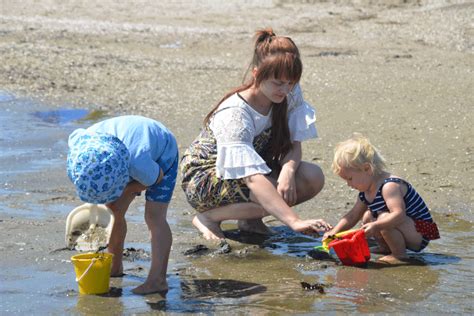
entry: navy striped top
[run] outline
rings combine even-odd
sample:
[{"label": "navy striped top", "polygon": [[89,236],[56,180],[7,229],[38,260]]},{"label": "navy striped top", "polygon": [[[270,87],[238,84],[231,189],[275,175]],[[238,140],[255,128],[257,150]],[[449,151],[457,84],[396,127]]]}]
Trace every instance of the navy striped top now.
[{"label": "navy striped top", "polygon": [[359,192],[359,199],[368,206],[373,216],[377,218],[379,212],[388,211],[386,203],[382,195],[382,189],[385,184],[389,182],[403,183],[406,184],[408,189],[404,197],[405,206],[407,215],[414,220],[421,220],[429,222],[433,222],[431,215],[427,206],[424,201],[414,188],[410,184],[404,180],[399,178],[395,178],[391,177],[384,180],[377,193],[372,203],[370,203],[366,200],[364,192]]}]

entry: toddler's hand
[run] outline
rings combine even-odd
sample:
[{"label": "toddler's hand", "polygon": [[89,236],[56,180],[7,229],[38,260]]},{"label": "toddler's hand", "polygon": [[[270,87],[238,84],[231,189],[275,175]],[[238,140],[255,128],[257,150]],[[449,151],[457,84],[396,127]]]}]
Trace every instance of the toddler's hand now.
[{"label": "toddler's hand", "polygon": [[364,229],[365,235],[368,237],[372,237],[375,233],[377,229],[376,230],[376,226],[374,222],[370,222],[362,225],[362,229]]},{"label": "toddler's hand", "polygon": [[335,231],[334,233],[332,229],[324,233],[323,238],[322,236],[322,240],[324,240],[334,235],[335,235]]}]

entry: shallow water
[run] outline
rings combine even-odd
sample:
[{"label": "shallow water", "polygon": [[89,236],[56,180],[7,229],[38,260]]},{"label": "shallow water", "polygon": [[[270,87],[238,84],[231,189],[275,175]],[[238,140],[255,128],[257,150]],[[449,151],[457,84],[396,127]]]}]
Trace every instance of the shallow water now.
[{"label": "shallow water", "polygon": [[[111,279],[111,292],[107,295],[78,295],[70,258],[75,252],[65,250],[47,253],[21,265],[2,264],[0,275],[0,314],[121,314],[167,312],[172,314],[187,313],[237,313],[262,314],[285,313],[311,314],[318,313],[392,313],[437,314],[441,313],[474,314],[473,301],[474,260],[472,223],[460,218],[438,214],[442,239],[431,243],[425,253],[413,255],[413,265],[389,267],[372,263],[365,269],[338,265],[336,261],[317,261],[306,255],[321,240],[293,233],[282,227],[275,227],[279,234],[269,239],[240,235],[231,224],[227,229],[227,237],[232,243],[233,251],[229,254],[214,255],[213,249],[185,257],[183,251],[195,245],[195,240],[187,242],[187,237],[195,234],[186,214],[175,209],[170,211],[170,224],[175,235],[175,242],[168,269],[170,290],[165,300],[157,294],[144,297],[132,295],[131,289],[145,279],[149,263],[147,255],[125,260],[125,277]],[[53,218],[64,218],[77,201],[69,197],[71,190],[63,171],[67,144],[67,136],[74,128],[87,125],[105,117],[106,113],[50,107],[39,102],[18,98],[6,92],[0,92],[0,144],[1,184],[0,213],[3,218],[49,220]],[[324,284],[324,294],[314,291],[303,291],[301,281]],[[139,204],[129,215],[131,222],[142,223],[143,204]],[[149,252],[149,243],[126,243],[126,247],[131,247]],[[19,252],[28,251],[27,243],[19,241],[13,245]],[[49,183],[44,188],[34,180],[46,176]],[[178,206],[182,201],[181,192],[177,191]]]}]

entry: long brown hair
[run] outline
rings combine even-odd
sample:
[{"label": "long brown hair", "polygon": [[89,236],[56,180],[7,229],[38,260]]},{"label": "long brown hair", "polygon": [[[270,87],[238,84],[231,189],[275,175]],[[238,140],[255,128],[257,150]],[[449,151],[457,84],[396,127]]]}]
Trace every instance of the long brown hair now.
[{"label": "long brown hair", "polygon": [[[232,95],[245,90],[255,85],[257,88],[265,80],[276,78],[298,83],[301,77],[303,68],[298,48],[290,37],[276,36],[271,28],[256,31],[255,40],[255,45],[253,57],[246,74],[251,70],[256,68],[255,76],[250,76],[241,86],[235,88],[226,94],[220,101],[207,115],[204,120],[204,124],[208,124],[212,116],[222,102]],[[271,153],[274,160],[281,160],[292,148],[288,124],[287,113],[288,107],[286,97],[281,103],[272,105]]]}]

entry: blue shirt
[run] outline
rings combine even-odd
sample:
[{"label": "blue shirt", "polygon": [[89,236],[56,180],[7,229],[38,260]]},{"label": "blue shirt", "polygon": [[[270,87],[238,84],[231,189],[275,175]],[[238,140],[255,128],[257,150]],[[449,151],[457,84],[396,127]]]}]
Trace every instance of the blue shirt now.
[{"label": "blue shirt", "polygon": [[[130,115],[112,118],[99,122],[87,128],[87,131],[110,134],[120,139],[127,148],[130,154],[130,162],[129,173],[130,177],[146,186],[150,186],[157,182],[160,172],[160,168],[165,173],[170,169],[174,162],[178,153],[178,147],[174,135],[161,123],[152,119],[141,116]],[[74,132],[71,137],[80,134],[80,129]]]}]

